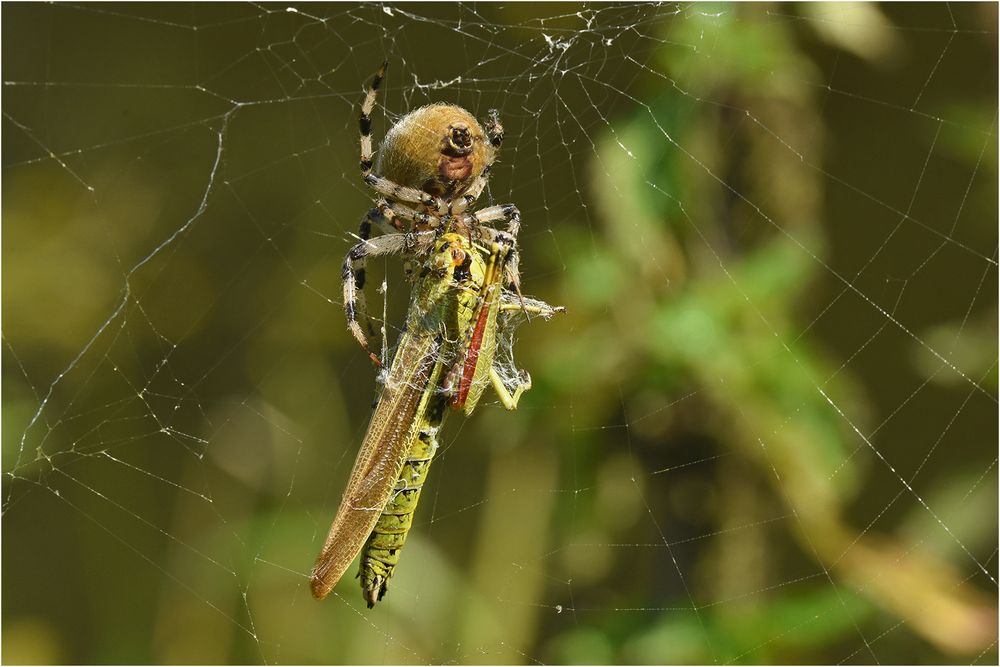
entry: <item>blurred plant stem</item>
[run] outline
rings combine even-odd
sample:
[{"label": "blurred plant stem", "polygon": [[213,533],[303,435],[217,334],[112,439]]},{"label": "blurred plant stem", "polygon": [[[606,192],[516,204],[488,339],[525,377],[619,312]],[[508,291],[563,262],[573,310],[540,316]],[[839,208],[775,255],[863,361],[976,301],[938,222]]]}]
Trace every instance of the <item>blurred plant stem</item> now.
[{"label": "blurred plant stem", "polygon": [[[601,292],[592,299],[609,313],[594,311],[586,328],[612,319],[618,356],[630,370],[592,366],[589,394],[600,397],[631,391],[621,385],[621,377],[659,376],[684,393],[695,390],[713,416],[702,428],[725,448],[734,448],[754,464],[791,511],[789,523],[804,555],[814,560],[836,588],[847,587],[902,620],[943,651],[968,654],[983,650],[994,641],[997,621],[995,601],[967,586],[951,566],[914,544],[906,545],[845,521],[845,510],[858,480],[851,451],[864,431],[865,400],[845,368],[828,365],[794,314],[816,279],[823,254],[820,171],[801,168],[804,157],[819,165],[823,157],[822,119],[808,88],[808,61],[799,53],[784,24],[733,18],[742,12],[732,8],[721,16],[692,17],[668,36],[680,43],[705,43],[698,32],[712,30],[713,59],[671,51],[662,63],[668,77],[653,72],[650,83],[664,90],[649,105],[617,123],[599,139],[591,167],[591,187],[604,232],[589,261],[601,270]],[[755,543],[760,553],[713,550],[717,558],[732,558],[731,567],[717,563],[710,571],[739,571],[734,580],[716,579],[706,584],[716,598],[738,597],[750,579],[764,581],[764,574],[745,571],[748,564],[773,562],[766,543]],[[730,516],[752,519],[754,500],[727,476],[717,482],[727,486],[719,513],[721,542]],[[584,365],[595,355],[582,343],[554,352],[563,368]],[[672,94],[672,71],[704,84],[684,97]],[[719,590],[739,580],[739,590]]]},{"label": "blurred plant stem", "polygon": [[523,445],[510,449],[494,450],[491,455],[485,497],[491,499],[482,513],[473,554],[474,567],[468,585],[476,589],[458,598],[466,602],[459,610],[457,621],[458,635],[463,646],[496,646],[489,655],[477,656],[477,661],[499,664],[517,664],[530,654],[540,627],[538,616],[544,609],[540,604],[545,592],[545,571],[540,565],[550,548],[550,526],[557,494],[551,492],[558,485],[558,454],[545,444],[552,441],[537,431],[518,434]]}]

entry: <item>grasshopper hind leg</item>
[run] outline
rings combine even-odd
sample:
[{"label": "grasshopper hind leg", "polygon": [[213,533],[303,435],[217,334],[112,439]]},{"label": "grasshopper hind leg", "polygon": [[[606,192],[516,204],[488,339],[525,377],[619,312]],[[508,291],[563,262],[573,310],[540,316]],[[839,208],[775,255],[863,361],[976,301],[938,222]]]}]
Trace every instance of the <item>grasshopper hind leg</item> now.
[{"label": "grasshopper hind leg", "polygon": [[512,394],[505,384],[495,366],[490,369],[490,381],[496,393],[505,409],[510,410],[516,409],[523,392],[530,390],[532,386],[530,375],[524,372],[523,377],[519,377],[518,382]]}]

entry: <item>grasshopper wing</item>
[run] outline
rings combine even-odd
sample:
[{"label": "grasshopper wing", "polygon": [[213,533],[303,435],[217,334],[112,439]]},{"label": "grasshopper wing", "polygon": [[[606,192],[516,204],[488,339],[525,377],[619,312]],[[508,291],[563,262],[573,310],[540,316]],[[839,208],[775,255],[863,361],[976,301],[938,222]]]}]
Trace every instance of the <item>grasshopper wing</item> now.
[{"label": "grasshopper wing", "polygon": [[312,570],[311,588],[313,596],[321,600],[332,590],[363,546],[393,492],[407,455],[419,412],[426,403],[428,392],[434,391],[429,382],[438,360],[440,341],[427,336],[418,336],[407,334],[400,343],[364,440],[354,464],[347,487],[323,548]]}]

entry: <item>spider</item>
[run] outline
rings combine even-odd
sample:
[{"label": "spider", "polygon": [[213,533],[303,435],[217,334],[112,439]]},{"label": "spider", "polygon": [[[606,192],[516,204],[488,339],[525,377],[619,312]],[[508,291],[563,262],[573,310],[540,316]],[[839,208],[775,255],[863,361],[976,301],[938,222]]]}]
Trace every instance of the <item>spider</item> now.
[{"label": "spider", "polygon": [[[402,254],[408,265],[427,255],[439,235],[450,232],[459,233],[473,240],[497,241],[511,247],[504,269],[504,282],[519,291],[518,259],[514,243],[520,224],[520,213],[514,204],[495,205],[468,212],[485,188],[504,135],[497,110],[490,110],[483,126],[471,113],[456,105],[437,103],[421,107],[406,114],[389,129],[380,149],[377,166],[373,161],[371,114],[388,65],[385,61],[375,75],[365,95],[360,114],[360,166],[363,180],[377,192],[375,206],[363,217],[358,234],[360,241],[352,247],[345,258],[343,268],[343,298],[349,330],[376,365],[381,366],[381,361],[369,348],[367,336],[358,321],[360,315],[370,334],[374,333],[367,317],[364,298],[365,264],[368,257]],[[486,225],[501,222],[507,225],[505,232]],[[384,235],[372,238],[373,226]]]}]

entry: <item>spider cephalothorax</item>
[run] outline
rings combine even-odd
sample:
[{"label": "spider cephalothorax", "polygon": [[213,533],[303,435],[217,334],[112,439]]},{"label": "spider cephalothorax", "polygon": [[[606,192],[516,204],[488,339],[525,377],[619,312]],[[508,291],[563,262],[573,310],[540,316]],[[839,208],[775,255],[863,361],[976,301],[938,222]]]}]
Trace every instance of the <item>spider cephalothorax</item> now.
[{"label": "spider cephalothorax", "polygon": [[[511,248],[504,265],[505,284],[518,288],[518,257],[514,243],[520,223],[519,210],[512,204],[495,205],[472,212],[466,212],[486,188],[490,171],[503,140],[503,130],[496,110],[490,110],[484,125],[458,105],[440,103],[423,106],[405,115],[390,128],[380,149],[378,163],[374,162],[371,115],[386,68],[384,63],[375,76],[363,102],[360,117],[361,170],[363,178],[378,194],[376,204],[363,219],[359,232],[360,242],[351,248],[344,262],[344,302],[349,329],[364,349],[368,351],[367,335],[358,323],[359,316],[366,320],[364,309],[365,257],[401,253],[409,260],[419,259],[429,252],[436,237],[445,232],[461,233],[473,240],[491,242],[502,238]],[[507,231],[499,231],[488,224],[506,222]],[[373,226],[384,234],[371,239]],[[369,351],[372,360],[380,364],[376,356]]]}]

